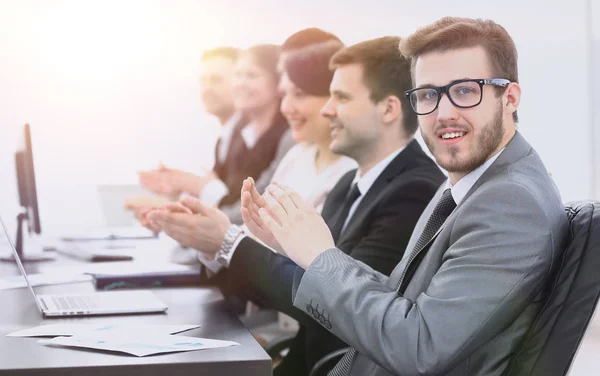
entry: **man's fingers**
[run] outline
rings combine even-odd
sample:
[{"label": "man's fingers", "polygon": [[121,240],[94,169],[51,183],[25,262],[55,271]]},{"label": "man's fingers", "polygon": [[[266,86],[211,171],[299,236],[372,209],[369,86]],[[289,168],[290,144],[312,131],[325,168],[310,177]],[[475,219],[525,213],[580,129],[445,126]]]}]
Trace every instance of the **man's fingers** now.
[{"label": "man's fingers", "polygon": [[158,180],[158,176],[153,172],[141,172],[139,175],[140,181],[145,182],[154,182]]},{"label": "man's fingers", "polygon": [[262,208],[259,210],[259,214],[261,219],[265,225],[265,226],[275,237],[279,242],[279,238],[282,228],[266,209]]},{"label": "man's fingers", "polygon": [[241,196],[241,207],[244,207],[250,209],[252,204],[252,200],[250,192],[246,191],[242,189]]},{"label": "man's fingers", "polygon": [[165,211],[161,209],[157,209],[149,212],[144,216],[145,220],[151,225],[155,227],[159,227],[162,228],[162,224],[166,224],[167,222],[166,218],[168,213],[169,212],[165,213]]},{"label": "man's fingers", "polygon": [[145,219],[146,215],[155,209],[147,207],[146,207],[144,208],[140,208],[140,209],[136,211],[136,215],[137,215]]},{"label": "man's fingers", "polygon": [[264,199],[259,193],[256,189],[255,183],[252,177],[247,179],[249,181],[250,187],[249,191],[251,195],[252,200],[260,207],[265,207],[266,203]]},{"label": "man's fingers", "polygon": [[179,227],[166,227],[168,228],[163,228],[163,231],[170,237],[176,241],[180,244],[185,247],[190,247],[189,238],[187,232],[183,229]]},{"label": "man's fingers", "polygon": [[182,213],[193,214],[193,212],[187,207],[179,203],[170,203],[162,207],[164,209],[172,213]]},{"label": "man's fingers", "polygon": [[278,185],[272,184],[267,188],[267,192],[283,207],[286,213],[290,214],[294,212],[298,208],[290,197],[288,193],[286,192],[280,187]]},{"label": "man's fingers", "polygon": [[260,231],[265,231],[266,229],[263,222],[258,215],[252,215],[247,209],[243,208],[242,207],[241,212],[244,223],[248,228],[251,232]]},{"label": "man's fingers", "polygon": [[241,201],[241,207],[246,209],[252,213],[256,215],[258,215],[259,206],[251,199],[250,194],[249,192],[245,192],[242,194]]},{"label": "man's fingers", "polygon": [[197,213],[201,214],[205,216],[209,216],[212,212],[213,209],[198,199],[194,197],[185,197],[181,202],[182,205],[190,209],[193,213]]},{"label": "man's fingers", "polygon": [[289,196],[290,200],[293,202],[296,207],[302,210],[314,211],[314,207],[308,203],[296,192],[287,186],[282,184],[275,183],[274,185],[278,187]]},{"label": "man's fingers", "polygon": [[245,224],[248,226],[252,225],[253,220],[248,209],[244,207],[243,206],[240,210],[241,212],[242,218]]},{"label": "man's fingers", "polygon": [[156,171],[168,171],[171,169],[165,165],[161,162],[160,161],[159,166]]},{"label": "man's fingers", "polygon": [[150,230],[154,233],[157,234],[161,232],[161,228],[156,224],[152,222],[145,218],[143,218],[140,222],[141,225]]},{"label": "man's fingers", "polygon": [[260,208],[259,206],[253,203],[252,203],[248,209],[249,209],[251,213],[258,215],[258,212]]},{"label": "man's fingers", "polygon": [[246,192],[250,193],[251,184],[248,178],[243,181],[243,182],[240,194],[242,197],[244,194],[244,192]]},{"label": "man's fingers", "polygon": [[259,214],[259,213],[258,209],[254,210],[246,210],[248,216],[251,222],[252,223],[253,223],[262,230],[266,230],[266,227],[264,223]]},{"label": "man's fingers", "polygon": [[[270,215],[278,220],[279,222],[284,223],[285,219],[289,216],[288,213],[277,199],[272,195],[268,192],[264,194],[264,198],[266,202],[266,207],[259,209],[259,215],[264,209]],[[262,218],[262,214],[260,217]]]},{"label": "man's fingers", "polygon": [[189,220],[191,215],[182,213],[172,213],[168,211],[164,210],[153,210],[145,216],[151,223],[155,223],[164,230],[166,226],[171,226],[186,227],[190,226]]},{"label": "man's fingers", "polygon": [[[262,228],[266,228],[259,214],[259,210],[262,209],[255,204],[253,204],[252,203],[250,211],[249,209],[250,214],[254,220],[258,223],[259,223]],[[281,223],[277,216],[269,207],[270,206],[265,206],[264,209],[276,220],[278,224],[282,224]]]}]

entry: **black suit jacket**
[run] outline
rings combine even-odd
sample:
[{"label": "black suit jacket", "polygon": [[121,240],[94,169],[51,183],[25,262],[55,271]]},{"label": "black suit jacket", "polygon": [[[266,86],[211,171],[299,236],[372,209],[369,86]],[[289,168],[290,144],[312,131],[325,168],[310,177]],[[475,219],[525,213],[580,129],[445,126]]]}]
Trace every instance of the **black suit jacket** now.
[{"label": "black suit jacket", "polygon": [[[437,166],[423,151],[414,139],[386,168],[379,176],[359,204],[344,231],[336,243],[337,247],[354,258],[385,274],[389,274],[401,259],[417,220],[445,178]],[[321,357],[334,350],[345,347],[344,343],[315,322],[312,318],[292,306],[292,286],[294,274],[302,270],[294,262],[273,252],[250,238],[245,238],[236,249],[225,275],[219,282],[225,295],[231,294],[252,300],[260,305],[276,309],[291,316],[300,322],[301,328],[289,353],[281,365],[275,370],[275,375],[307,375],[312,367]],[[342,206],[356,173],[356,169],[344,175],[330,193],[323,208],[322,215],[328,225]]]}]

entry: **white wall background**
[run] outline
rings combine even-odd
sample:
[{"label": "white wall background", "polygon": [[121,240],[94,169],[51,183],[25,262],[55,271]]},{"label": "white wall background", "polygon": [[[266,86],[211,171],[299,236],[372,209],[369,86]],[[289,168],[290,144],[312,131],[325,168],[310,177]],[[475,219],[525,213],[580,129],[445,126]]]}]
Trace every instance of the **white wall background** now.
[{"label": "white wall background", "polygon": [[600,197],[600,3],[596,0],[589,0],[588,14],[589,32],[589,43],[591,52],[590,57],[590,66],[589,73],[593,84],[590,88],[591,92],[592,120],[591,127],[593,135],[591,139],[592,143],[593,161],[593,174],[594,182],[593,191],[596,197]]},{"label": "white wall background", "polygon": [[13,154],[19,143],[22,124],[28,121],[32,125],[39,196],[43,226],[49,231],[58,231],[66,226],[102,224],[102,218],[96,194],[96,185],[103,183],[135,183],[137,170],[153,167],[160,161],[181,168],[195,171],[211,165],[213,144],[218,132],[217,122],[203,114],[198,97],[198,62],[202,49],[224,44],[244,47],[263,42],[281,43],[290,33],[313,25],[335,32],[348,44],[383,35],[406,35],[418,27],[446,15],[491,18],[502,24],[515,39],[520,55],[520,77],[523,93],[520,115],[520,130],[541,155],[561,191],[564,201],[600,197],[600,174],[594,173],[599,161],[594,149],[600,142],[600,132],[593,132],[593,102],[597,110],[598,95],[592,100],[592,77],[596,77],[596,93],[600,88],[599,70],[592,66],[592,29],[595,34],[596,52],[600,57],[600,9],[593,5],[596,23],[591,27],[591,0],[510,0],[491,2],[477,0],[412,2],[396,0],[358,1],[321,0],[317,3],[268,0],[235,1],[231,0],[117,1],[0,0],[0,214],[8,218],[17,213]]}]

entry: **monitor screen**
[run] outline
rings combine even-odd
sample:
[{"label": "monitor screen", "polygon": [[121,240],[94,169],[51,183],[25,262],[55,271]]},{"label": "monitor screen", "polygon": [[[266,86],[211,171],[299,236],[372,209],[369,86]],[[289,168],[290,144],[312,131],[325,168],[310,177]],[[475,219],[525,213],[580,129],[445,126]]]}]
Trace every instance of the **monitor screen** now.
[{"label": "monitor screen", "polygon": [[15,153],[15,159],[20,203],[27,211],[29,231],[37,234],[41,234],[41,228],[37,195],[32,145],[31,136],[31,130],[29,124],[25,124],[24,129],[24,142],[22,148]]}]

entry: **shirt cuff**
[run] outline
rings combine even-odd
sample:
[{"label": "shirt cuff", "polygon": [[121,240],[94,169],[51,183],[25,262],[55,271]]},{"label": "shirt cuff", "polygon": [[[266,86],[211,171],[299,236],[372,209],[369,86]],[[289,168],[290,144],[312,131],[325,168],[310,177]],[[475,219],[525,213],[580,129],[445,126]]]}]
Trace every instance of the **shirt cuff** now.
[{"label": "shirt cuff", "polygon": [[199,199],[206,204],[210,206],[219,204],[223,198],[229,194],[229,190],[227,186],[222,181],[218,179],[214,179],[207,183],[204,187],[200,195]]},{"label": "shirt cuff", "polygon": [[199,261],[200,261],[205,268],[207,273],[207,277],[211,277],[219,272],[223,267],[221,264],[214,259],[207,258],[203,253],[199,252],[198,252],[197,256]]},{"label": "shirt cuff", "polygon": [[238,246],[243,239],[247,237],[247,235],[242,233],[235,241],[232,246],[231,251],[227,254],[226,254],[222,260],[226,262],[223,263],[219,262],[214,258],[212,259],[206,256],[202,252],[198,252],[198,259],[204,266],[206,268],[207,276],[211,277],[219,272],[223,268],[229,267],[232,258]]}]

